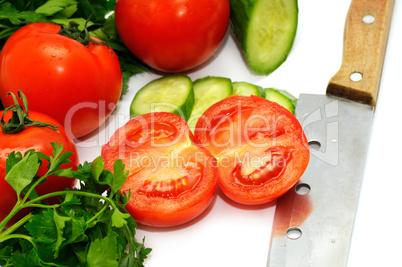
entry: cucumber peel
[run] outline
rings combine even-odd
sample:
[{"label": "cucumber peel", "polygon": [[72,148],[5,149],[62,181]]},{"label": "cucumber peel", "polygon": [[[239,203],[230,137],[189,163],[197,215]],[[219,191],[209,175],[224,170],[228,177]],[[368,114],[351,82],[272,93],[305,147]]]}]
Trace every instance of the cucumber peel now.
[{"label": "cucumber peel", "polygon": [[286,60],[291,49],[296,35],[298,20],[298,5],[297,0],[229,0],[231,9],[230,21],[235,34],[245,56],[247,63],[251,70],[259,74],[268,75],[278,68]]},{"label": "cucumber peel", "polygon": [[140,89],[135,96],[130,106],[130,116],[136,116],[152,112],[167,112],[174,113],[186,119],[188,119],[191,113],[193,107],[194,101],[193,83],[189,77],[185,75],[169,75],[153,80]]},{"label": "cucumber peel", "polygon": [[234,82],[232,83],[233,89],[233,95],[248,96],[252,95],[259,96],[265,98],[265,90],[260,86],[246,82]]},{"label": "cucumber peel", "polygon": [[231,96],[233,92],[233,88],[231,79],[223,77],[208,76],[206,77],[197,79],[193,82],[194,98],[194,104],[192,112],[190,117],[187,122],[192,132],[195,128],[196,124],[198,120],[207,109],[214,104],[227,97]]},{"label": "cucumber peel", "polygon": [[284,90],[277,89],[271,88],[266,88],[264,89],[266,94],[265,98],[270,101],[275,102],[282,106],[288,110],[293,114],[295,113],[295,109],[297,101],[297,98],[292,95],[288,92]]},{"label": "cucumber peel", "polygon": [[230,96],[235,95],[248,96],[253,95],[258,96],[277,103],[287,109],[294,115],[297,98],[287,91],[273,88],[266,88],[247,82],[232,82],[230,78],[213,76],[208,76],[198,79],[193,82],[187,75],[174,74],[161,77],[150,82],[141,88],[135,96],[130,106],[130,116],[136,116],[152,112],[169,112],[177,114],[184,118],[193,132],[198,120],[207,109],[214,104]]}]

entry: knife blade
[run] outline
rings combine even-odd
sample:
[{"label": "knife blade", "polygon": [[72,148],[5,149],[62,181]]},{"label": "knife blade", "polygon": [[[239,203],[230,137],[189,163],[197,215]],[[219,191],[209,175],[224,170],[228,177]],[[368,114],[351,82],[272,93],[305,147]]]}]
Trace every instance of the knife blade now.
[{"label": "knife blade", "polygon": [[296,108],[296,116],[303,127],[310,146],[310,161],[305,172],[296,185],[277,200],[271,236],[267,267],[316,266],[346,266],[355,217],[368,147],[372,122],[379,89],[388,36],[394,4],[394,0],[352,0],[345,22],[343,59],[340,69],[329,81],[325,95],[300,94]]}]

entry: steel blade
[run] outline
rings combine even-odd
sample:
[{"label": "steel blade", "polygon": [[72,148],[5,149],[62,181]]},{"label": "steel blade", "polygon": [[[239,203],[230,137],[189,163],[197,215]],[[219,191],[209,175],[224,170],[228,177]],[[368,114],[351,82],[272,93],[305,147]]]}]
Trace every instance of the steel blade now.
[{"label": "steel blade", "polygon": [[274,221],[268,262],[268,266],[302,266],[332,266],[337,267],[346,265],[349,247],[364,169],[372,122],[373,110],[371,106],[324,95],[301,95],[297,104],[296,114],[304,129],[310,145],[311,156],[310,161],[305,173],[296,186],[285,195],[278,199]]},{"label": "steel blade", "polygon": [[339,267],[346,266],[367,153],[374,110],[377,100],[386,47],[394,4],[394,0],[369,1],[365,0],[353,0],[350,5],[345,27],[343,60],[341,68],[330,80],[325,95],[300,95],[296,109],[296,115],[303,127],[310,145],[310,163],[296,186],[277,200],[268,260],[268,267],[284,266],[291,267],[295,266],[299,267],[330,266]]}]

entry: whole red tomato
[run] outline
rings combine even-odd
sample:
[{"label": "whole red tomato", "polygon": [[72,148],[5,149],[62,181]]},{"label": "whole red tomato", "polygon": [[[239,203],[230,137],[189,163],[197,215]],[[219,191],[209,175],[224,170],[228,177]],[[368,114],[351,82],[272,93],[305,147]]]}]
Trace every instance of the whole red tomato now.
[{"label": "whole red tomato", "polygon": [[[75,145],[67,136],[62,125],[57,128],[58,132],[53,129],[45,127],[30,126],[26,127],[20,132],[12,134],[7,134],[3,132],[3,128],[0,124],[0,214],[0,221],[4,219],[9,213],[17,201],[17,197],[16,193],[10,185],[5,181],[6,167],[6,160],[8,156],[12,151],[24,153],[28,150],[33,149],[41,152],[48,156],[52,155],[53,149],[50,142],[57,142],[63,145],[64,151],[74,152],[70,158],[71,163],[62,165],[62,168],[72,168],[76,169],[79,163],[79,159]],[[36,191],[41,195],[52,192],[74,187],[75,183],[75,179],[54,176],[50,176],[45,183],[41,184],[36,187]],[[57,121],[47,115],[33,111],[29,111],[29,118],[36,121],[58,125]],[[38,176],[43,176],[47,171],[47,162],[43,162],[38,172]],[[17,214],[9,223],[13,223],[28,211]],[[11,117],[11,110],[3,116],[4,121],[7,122]],[[0,119],[3,115],[4,111],[0,111]]]},{"label": "whole red tomato", "polygon": [[122,88],[122,76],[118,58],[112,49],[106,45],[90,42],[86,45],[68,37],[58,34],[61,27],[55,24],[43,23],[34,23],[23,27],[14,33],[6,42],[0,56],[0,96],[5,107],[12,105],[12,98],[6,98],[7,91],[16,94],[18,90],[22,90],[27,97],[31,109],[51,116],[61,123],[69,135],[75,138],[81,137],[97,129],[111,113],[120,96]]},{"label": "whole red tomato", "polygon": [[145,63],[154,68],[161,71],[175,73],[191,69],[203,63],[213,55],[222,41],[228,28],[230,9],[229,0],[185,0],[177,1],[155,0],[118,0],[115,9],[115,21],[118,32],[123,41],[132,53]]}]

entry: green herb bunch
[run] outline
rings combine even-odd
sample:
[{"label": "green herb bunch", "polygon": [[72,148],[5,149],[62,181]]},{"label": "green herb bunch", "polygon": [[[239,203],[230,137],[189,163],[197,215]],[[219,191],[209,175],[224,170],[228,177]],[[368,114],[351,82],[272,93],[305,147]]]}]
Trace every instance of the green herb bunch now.
[{"label": "green herb bunch", "polygon": [[150,70],[150,68],[137,59],[127,48],[122,41],[117,32],[113,13],[115,8],[116,0],[0,0],[0,51],[8,38],[13,33],[20,28],[28,24],[38,22],[48,22],[68,26],[72,20],[79,25],[80,30],[83,30],[86,24],[91,29],[90,34],[102,40],[115,51],[119,58],[121,68],[123,77],[123,92],[127,91],[129,78],[135,74]]},{"label": "green herb bunch", "polygon": [[[142,266],[151,249],[144,247],[144,240],[140,243],[134,239],[137,227],[134,219],[124,210],[130,196],[120,192],[120,188],[128,178],[128,172],[120,159],[115,162],[113,172],[104,169],[104,161],[100,156],[91,163],[86,162],[79,166],[77,170],[70,169],[62,169],[61,165],[69,162],[72,152],[63,151],[63,144],[53,143],[53,156],[47,156],[40,152],[29,150],[22,155],[19,151],[10,153],[6,162],[6,180],[13,188],[18,196],[18,200],[11,212],[0,224],[0,266],[94,266],[98,267],[127,266]],[[45,181],[48,176],[55,176],[75,178],[80,182],[76,189],[72,189],[40,195],[35,191],[35,187]],[[32,208],[31,212],[13,225],[6,227],[11,218],[23,208]],[[37,175],[38,169],[45,161],[49,162],[46,174],[41,177]],[[47,199],[59,197],[59,204],[48,204]]]}]

